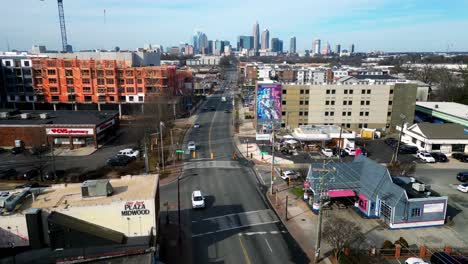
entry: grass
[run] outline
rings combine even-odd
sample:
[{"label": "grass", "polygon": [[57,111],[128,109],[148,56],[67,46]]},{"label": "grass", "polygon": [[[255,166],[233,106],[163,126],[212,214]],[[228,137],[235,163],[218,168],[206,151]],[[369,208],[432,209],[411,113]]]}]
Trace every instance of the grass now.
[{"label": "grass", "polygon": [[303,197],[304,193],[304,191],[302,187],[300,186],[296,187],[294,187],[292,188],[292,192],[299,198]]}]

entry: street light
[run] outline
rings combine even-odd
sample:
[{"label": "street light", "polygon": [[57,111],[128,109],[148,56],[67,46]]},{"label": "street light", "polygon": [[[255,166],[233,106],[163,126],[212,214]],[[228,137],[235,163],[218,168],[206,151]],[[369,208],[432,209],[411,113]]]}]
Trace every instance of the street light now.
[{"label": "street light", "polygon": [[163,122],[161,120],[160,125],[160,129],[161,145],[161,151],[162,163],[162,167],[163,171],[165,170],[164,157],[164,153],[163,136],[163,132],[162,127],[165,126]]},{"label": "street light", "polygon": [[400,117],[402,121],[401,126],[399,137],[396,150],[395,151],[395,164],[398,160],[398,154],[400,145],[403,132],[404,126],[406,120],[406,116],[404,114],[400,114]]}]

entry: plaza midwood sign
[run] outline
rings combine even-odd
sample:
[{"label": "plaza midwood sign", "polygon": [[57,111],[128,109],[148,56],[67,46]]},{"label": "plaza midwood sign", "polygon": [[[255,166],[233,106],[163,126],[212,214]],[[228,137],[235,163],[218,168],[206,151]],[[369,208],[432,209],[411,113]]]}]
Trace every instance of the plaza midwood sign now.
[{"label": "plaza midwood sign", "polygon": [[49,135],[92,135],[94,134],[94,130],[91,128],[69,128],[58,127],[54,128],[47,128],[46,130],[46,134]]},{"label": "plaza midwood sign", "polygon": [[134,201],[129,201],[124,204],[124,208],[121,212],[121,215],[124,216],[144,215],[146,215],[150,214],[150,210],[146,208],[145,202],[143,201],[138,201],[132,202]]}]

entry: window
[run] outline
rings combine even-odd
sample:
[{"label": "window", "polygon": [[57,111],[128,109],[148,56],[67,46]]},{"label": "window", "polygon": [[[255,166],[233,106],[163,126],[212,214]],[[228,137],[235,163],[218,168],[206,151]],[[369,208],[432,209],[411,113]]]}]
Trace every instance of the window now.
[{"label": "window", "polygon": [[412,208],[411,211],[411,217],[417,217],[421,216],[421,209],[419,208]]},{"label": "window", "polygon": [[347,105],[347,101],[343,101],[343,105]]},{"label": "window", "polygon": [[5,66],[10,67],[11,66],[11,62],[9,61],[5,61]]},{"label": "window", "polygon": [[326,90],[326,94],[330,94],[330,90]]},{"label": "window", "polygon": [[365,116],[369,116],[369,112],[365,112]]},{"label": "window", "polygon": [[105,73],[107,75],[113,76],[114,74],[115,73],[111,70],[106,70]]},{"label": "window", "polygon": [[106,80],[106,84],[114,84],[114,79],[109,78],[107,79]]},{"label": "window", "polygon": [[50,75],[56,75],[56,70],[52,69],[48,69],[50,70],[47,70],[47,74]]},{"label": "window", "polygon": [[303,112],[301,110],[299,113],[299,116],[303,116]]},{"label": "window", "polygon": [[362,89],[361,92],[361,94],[365,94],[366,90],[364,89]]},{"label": "window", "polygon": [[346,88],[344,91],[344,94],[348,94],[348,90]]},{"label": "window", "polygon": [[115,97],[113,96],[109,96],[109,101],[115,101]]},{"label": "window", "polygon": [[66,80],[66,84],[71,85],[69,84],[74,84],[74,80],[71,78],[67,78]]},{"label": "window", "polygon": [[328,116],[329,114],[329,112],[327,110],[325,113],[325,116]]},{"label": "window", "polygon": [[128,99],[130,101],[134,101],[134,97],[133,96],[129,96]]},{"label": "window", "polygon": [[346,123],[346,127],[349,128],[352,126],[348,123],[347,125]]},{"label": "window", "polygon": [[120,85],[124,85],[125,83],[125,79],[118,79],[118,84]]},{"label": "window", "polygon": [[394,90],[392,89],[390,89],[390,94],[393,94],[394,92]]},{"label": "window", "polygon": [[132,79],[126,79],[126,83],[129,84],[134,84],[134,80]]},{"label": "window", "polygon": [[362,128],[363,126],[364,125],[360,124],[359,123],[358,128]]},{"label": "window", "polygon": [[304,94],[304,90],[302,88],[300,91],[300,94]]},{"label": "window", "polygon": [[331,115],[329,116],[334,116],[334,112],[333,111],[329,113]]},{"label": "window", "polygon": [[107,90],[108,93],[114,93],[115,92],[115,88],[111,87],[108,87]]},{"label": "window", "polygon": [[137,91],[138,93],[142,93],[143,92],[143,88],[141,87],[137,87]]},{"label": "window", "polygon": [[309,101],[304,101],[305,103],[305,105],[309,105]]},{"label": "window", "polygon": [[282,116],[286,116],[286,112],[284,111],[282,111]]},{"label": "window", "polygon": [[128,87],[126,88],[127,92],[128,93],[134,93],[135,92],[134,87]]},{"label": "window", "polygon": [[[140,84],[144,83],[143,82],[141,78],[139,78],[138,80],[137,78],[137,83]],[[286,91],[285,89],[284,91]],[[285,92],[284,94],[286,94]]]},{"label": "window", "polygon": [[49,84],[56,84],[57,83],[57,79],[53,78],[49,78],[48,80]]},{"label": "window", "polygon": [[308,111],[304,112],[304,116],[308,116],[308,112],[306,112]]},{"label": "window", "polygon": [[138,100],[139,102],[143,102],[144,101],[144,97],[142,96],[138,96]]},{"label": "window", "polygon": [[335,105],[335,101],[331,101],[331,105]]},{"label": "window", "polygon": [[390,117],[391,116],[391,112],[387,112],[387,116]]},{"label": "window", "polygon": [[389,101],[389,105],[392,105],[394,103],[391,101]]},{"label": "window", "polygon": [[97,81],[97,85],[104,85],[105,84],[105,80],[102,78],[98,78]]},{"label": "window", "polygon": [[325,105],[329,105],[330,103],[331,102],[327,100],[326,102],[325,100]]},{"label": "window", "polygon": [[346,112],[342,112],[342,116],[346,116]]},{"label": "window", "polygon": [[364,126],[362,127],[367,128],[368,126],[368,124],[366,123],[362,125]]},{"label": "window", "polygon": [[299,105],[303,105],[304,103],[301,99],[299,102]]},{"label": "window", "polygon": [[365,101],[361,101],[361,105],[364,105],[365,103]]},{"label": "window", "polygon": [[104,71],[102,70],[97,70],[96,72],[97,76],[103,77],[102,76],[104,75]]},{"label": "window", "polygon": [[366,101],[366,105],[370,105],[370,101]]},{"label": "window", "polygon": [[84,101],[87,102],[91,102],[92,100],[92,96],[84,96]]},{"label": "window", "polygon": [[452,152],[464,152],[465,146],[464,144],[452,144]]},{"label": "window", "polygon": [[332,94],[335,94],[336,92],[335,88],[334,90],[333,88],[331,91]]},{"label": "window", "polygon": [[309,90],[305,90],[305,94],[309,94],[311,92]]},{"label": "window", "polygon": [[58,91],[58,87],[50,87],[49,89],[51,93],[57,93]]},{"label": "window", "polygon": [[51,99],[53,101],[59,101],[59,96],[52,96]]},{"label": "window", "polygon": [[[283,89],[282,92],[282,94],[287,94],[287,90]],[[138,79],[138,80],[140,84],[141,79]]]},{"label": "window", "polygon": [[349,94],[353,94],[353,90],[349,90]]},{"label": "window", "polygon": [[282,105],[286,105],[286,101],[284,99],[282,102]]},{"label": "window", "polygon": [[67,93],[75,93],[75,91],[74,87],[67,87]]},{"label": "window", "polygon": [[352,101],[348,101],[348,105],[352,105]]},{"label": "window", "polygon": [[352,112],[347,112],[348,116],[351,116]]},{"label": "window", "polygon": [[363,116],[364,112],[360,112],[360,114],[358,115]]},{"label": "window", "polygon": [[371,94],[371,90],[369,88],[367,91],[367,94]]},{"label": "window", "polygon": [[83,92],[88,93],[92,92],[91,91],[91,87],[83,87]]},{"label": "window", "polygon": [[75,95],[68,95],[68,101],[70,102],[74,102],[76,100]]},{"label": "window", "polygon": [[89,72],[90,74],[89,70],[82,70],[81,73],[83,76],[89,76]]},{"label": "window", "polygon": [[69,77],[73,76],[73,71],[71,70],[65,70],[65,76],[71,76]]},{"label": "window", "polygon": [[432,144],[432,148],[433,152],[435,150],[440,150],[441,145],[439,144]]},{"label": "window", "polygon": [[90,84],[90,79],[86,78],[82,79],[82,84]]}]

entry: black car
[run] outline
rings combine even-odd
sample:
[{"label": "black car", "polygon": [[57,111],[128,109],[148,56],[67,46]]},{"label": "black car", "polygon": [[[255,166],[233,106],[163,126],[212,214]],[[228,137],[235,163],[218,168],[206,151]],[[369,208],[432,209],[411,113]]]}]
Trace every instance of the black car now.
[{"label": "black car", "polygon": [[360,147],[362,154],[363,155],[367,157],[370,155],[370,154],[367,149],[366,149],[362,147]]},{"label": "black car", "polygon": [[14,177],[17,175],[17,171],[15,169],[11,168],[12,169],[8,169],[1,171],[0,172],[0,179],[3,179],[7,178]]},{"label": "black car", "polygon": [[217,110],[213,107],[209,109],[212,111],[216,111]]},{"label": "black car", "polygon": [[31,154],[34,155],[40,155],[46,152],[47,150],[48,152],[48,147],[46,146],[40,146],[38,147],[33,147],[31,150]]},{"label": "black car", "polygon": [[54,180],[62,178],[65,176],[65,171],[63,170],[54,170],[56,171],[51,171],[47,172],[44,176],[44,179],[49,180]]},{"label": "black car", "polygon": [[468,154],[460,153],[454,153],[453,152],[452,157],[462,162],[468,162]]},{"label": "black car", "polygon": [[39,173],[37,169],[30,169],[23,173],[22,178],[29,180],[33,178],[38,176],[39,174]]},{"label": "black car", "polygon": [[11,153],[15,155],[22,153],[24,150],[24,148],[22,147],[15,147],[11,149]]},{"label": "black car", "polygon": [[399,153],[404,154],[416,154],[419,149],[415,146],[407,145],[400,145],[399,149],[398,150]]},{"label": "black car", "polygon": [[396,147],[398,143],[398,140],[393,138],[388,138],[383,141],[387,144],[387,145],[392,147]]},{"label": "black car", "polygon": [[339,150],[339,148],[334,148],[332,149],[333,151],[333,155],[336,156],[337,156],[339,151],[340,151],[340,157],[344,157],[348,155],[346,151],[344,151],[344,149]]},{"label": "black car", "polygon": [[430,153],[433,158],[434,158],[436,162],[448,162],[448,159],[446,155],[442,153],[436,152],[432,152]]},{"label": "black car", "polygon": [[36,182],[29,182],[21,185],[19,185],[15,187],[16,189],[27,188],[34,188],[49,187],[49,185],[42,185]]},{"label": "black car", "polygon": [[106,164],[112,166],[125,166],[129,164],[133,159],[130,157],[122,155],[118,155],[120,156],[115,156],[107,160]]},{"label": "black car", "polygon": [[465,172],[459,172],[456,177],[457,177],[458,180],[464,182],[468,180],[468,171],[463,171]]}]

